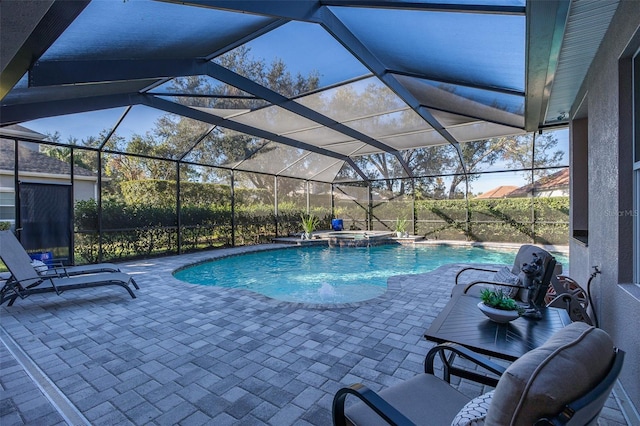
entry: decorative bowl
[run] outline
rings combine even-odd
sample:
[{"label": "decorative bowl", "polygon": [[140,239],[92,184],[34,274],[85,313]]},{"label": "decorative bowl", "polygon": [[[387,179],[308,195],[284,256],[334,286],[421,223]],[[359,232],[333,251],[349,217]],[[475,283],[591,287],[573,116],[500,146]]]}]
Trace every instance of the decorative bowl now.
[{"label": "decorative bowl", "polygon": [[479,302],[477,306],[490,320],[499,323],[507,323],[518,318],[520,316],[518,310],[503,310],[487,306],[483,302]]}]

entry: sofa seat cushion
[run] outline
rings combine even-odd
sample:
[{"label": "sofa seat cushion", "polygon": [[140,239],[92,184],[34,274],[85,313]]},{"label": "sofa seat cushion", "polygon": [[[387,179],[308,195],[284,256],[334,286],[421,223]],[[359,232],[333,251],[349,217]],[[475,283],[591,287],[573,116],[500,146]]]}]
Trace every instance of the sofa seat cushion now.
[{"label": "sofa seat cushion", "polygon": [[[380,396],[417,425],[448,425],[464,405],[470,400],[470,399],[444,381],[433,375],[424,373],[378,392]],[[372,426],[381,425],[389,426],[386,422],[371,409],[362,402],[358,402],[346,408],[345,415],[352,424]]]}]

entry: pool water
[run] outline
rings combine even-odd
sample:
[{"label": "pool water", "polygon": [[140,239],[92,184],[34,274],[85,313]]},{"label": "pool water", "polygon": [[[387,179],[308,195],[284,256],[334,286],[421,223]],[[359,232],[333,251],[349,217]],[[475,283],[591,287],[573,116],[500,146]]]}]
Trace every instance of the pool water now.
[{"label": "pool water", "polygon": [[[351,303],[367,300],[380,296],[386,291],[388,277],[395,275],[422,273],[431,271],[445,264],[456,263],[475,263],[512,264],[515,257],[516,251],[500,251],[480,248],[441,246],[415,247],[398,245],[382,245],[360,248],[331,248],[320,246],[293,248],[257,252],[227,257],[186,268],[173,274],[177,279],[196,284],[249,290],[282,301],[322,304]],[[560,257],[558,261],[567,263]]]}]

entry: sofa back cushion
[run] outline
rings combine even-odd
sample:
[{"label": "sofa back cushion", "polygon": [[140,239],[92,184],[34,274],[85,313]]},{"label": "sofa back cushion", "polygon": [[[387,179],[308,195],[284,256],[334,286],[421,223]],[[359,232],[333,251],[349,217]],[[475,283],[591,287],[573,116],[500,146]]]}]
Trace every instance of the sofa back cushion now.
[{"label": "sofa back cushion", "polygon": [[[508,266],[504,266],[494,273],[493,282],[499,282],[514,285],[512,286],[522,285],[517,275],[513,274]],[[509,297],[514,298],[518,294],[519,288],[517,287],[506,286],[494,285],[494,290],[501,290]]]},{"label": "sofa back cushion", "polygon": [[605,377],[610,368],[614,353],[614,345],[608,334],[602,330],[588,325],[582,322],[577,322],[569,325],[556,333],[543,345],[525,354],[508,367],[498,383],[487,414],[486,423],[494,425],[517,425],[532,424],[544,417],[552,417],[561,412],[566,404],[585,394]]},{"label": "sofa back cushion", "polygon": [[[555,258],[547,251],[539,247],[525,244],[521,246],[516,256],[511,272],[518,277],[520,285],[527,286],[530,280],[522,270],[525,264],[529,264],[540,259],[542,268],[538,277],[542,283],[541,293],[537,295],[535,302],[540,306],[544,306],[544,296],[555,268],[556,264]],[[517,293],[511,297],[523,302],[529,302],[528,290],[522,287]]]}]

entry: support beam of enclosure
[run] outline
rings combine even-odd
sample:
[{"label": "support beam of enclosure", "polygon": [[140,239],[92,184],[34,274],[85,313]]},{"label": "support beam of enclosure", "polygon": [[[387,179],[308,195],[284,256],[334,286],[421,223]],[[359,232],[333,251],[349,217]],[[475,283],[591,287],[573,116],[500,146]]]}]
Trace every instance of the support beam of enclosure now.
[{"label": "support beam of enclosure", "polygon": [[530,16],[527,20],[527,84],[526,91],[528,95],[525,99],[525,131],[534,131],[544,126],[548,105],[550,92],[554,81],[567,20],[570,4],[570,0],[549,0],[542,2],[528,2]]},{"label": "support beam of enclosure", "polygon": [[101,59],[103,60],[80,61],[67,60],[49,61],[37,61],[30,72],[29,82],[31,87],[54,86],[73,84],[101,83],[132,80],[170,78],[178,76],[198,75],[203,72],[207,61],[190,59]]},{"label": "support beam of enclosure", "polygon": [[294,101],[290,100],[274,91],[263,86],[259,85],[251,80],[214,63],[208,63],[209,70],[208,75],[219,80],[252,94],[271,103],[310,120],[372,146],[382,151],[395,155],[403,166],[406,172],[409,177],[413,176],[412,172],[399,154],[397,150],[362,133],[352,128],[338,122]]},{"label": "support beam of enclosure", "polygon": [[[63,85],[71,82],[82,83],[92,83],[140,79],[165,78],[173,76],[196,75],[206,74],[218,80],[231,85],[266,101],[333,130],[344,134],[353,139],[361,141],[381,151],[395,155],[409,177],[412,177],[412,172],[397,150],[358,131],[285,97],[274,91],[256,83],[249,79],[210,61],[185,59],[181,60],[100,60],[87,63],[79,63],[75,61],[58,61],[37,63],[34,67],[31,79],[34,86]],[[319,153],[329,151],[307,143],[308,151]]]},{"label": "support beam of enclosure", "polygon": [[136,104],[133,100],[136,95],[126,94],[112,94],[114,95],[98,96],[84,98],[79,103],[77,98],[73,99],[63,99],[41,102],[36,102],[25,104],[19,104],[2,107],[2,125],[9,125],[42,118],[71,114],[80,113],[97,110],[121,107],[127,107]]},{"label": "support beam of enclosure", "polygon": [[161,0],[167,2],[226,10],[244,13],[248,12],[268,16],[312,22],[318,22],[314,17],[315,13],[322,7],[380,8],[409,10],[445,12],[517,15],[524,15],[526,8],[521,6],[481,4],[448,3],[442,2],[393,1],[385,0],[381,1],[377,0],[302,0],[294,1],[286,0],[263,2],[257,1],[240,4],[235,0]]},{"label": "support beam of enclosure", "polygon": [[315,0],[299,0],[293,1],[289,0],[271,1],[260,1],[244,2],[241,4],[236,0],[189,0],[185,1],[175,0],[161,0],[170,3],[177,3],[183,5],[198,7],[203,7],[245,13],[251,13],[278,18],[282,18],[290,20],[303,20],[307,21],[311,19],[319,8],[322,6],[322,2]]},{"label": "support beam of enclosure", "polygon": [[292,147],[314,152],[329,157],[338,159],[349,163],[354,169],[364,180],[368,179],[359,167],[347,156],[328,150],[322,148],[309,145],[305,143],[244,124],[224,119],[207,113],[202,111],[149,95],[139,95],[140,99],[139,103],[168,112],[232,130],[262,138],[283,144]]},{"label": "support beam of enclosure", "polygon": [[[384,66],[360,41],[329,9],[323,8],[321,12],[323,24],[328,32],[366,66],[376,75],[435,130],[446,140],[456,148],[456,150],[460,151],[459,143],[425,107],[424,109],[419,102],[396,78],[389,74]],[[462,164],[464,170],[466,170],[466,165]],[[400,161],[406,166],[403,160]]]},{"label": "support beam of enclosure", "polygon": [[2,37],[3,41],[1,62],[0,100],[11,90],[27,71],[34,61],[38,59],[56,40],[85,8],[91,2],[87,0],[60,1],[49,1],[26,2],[5,1],[0,4],[0,23],[2,27]]}]

